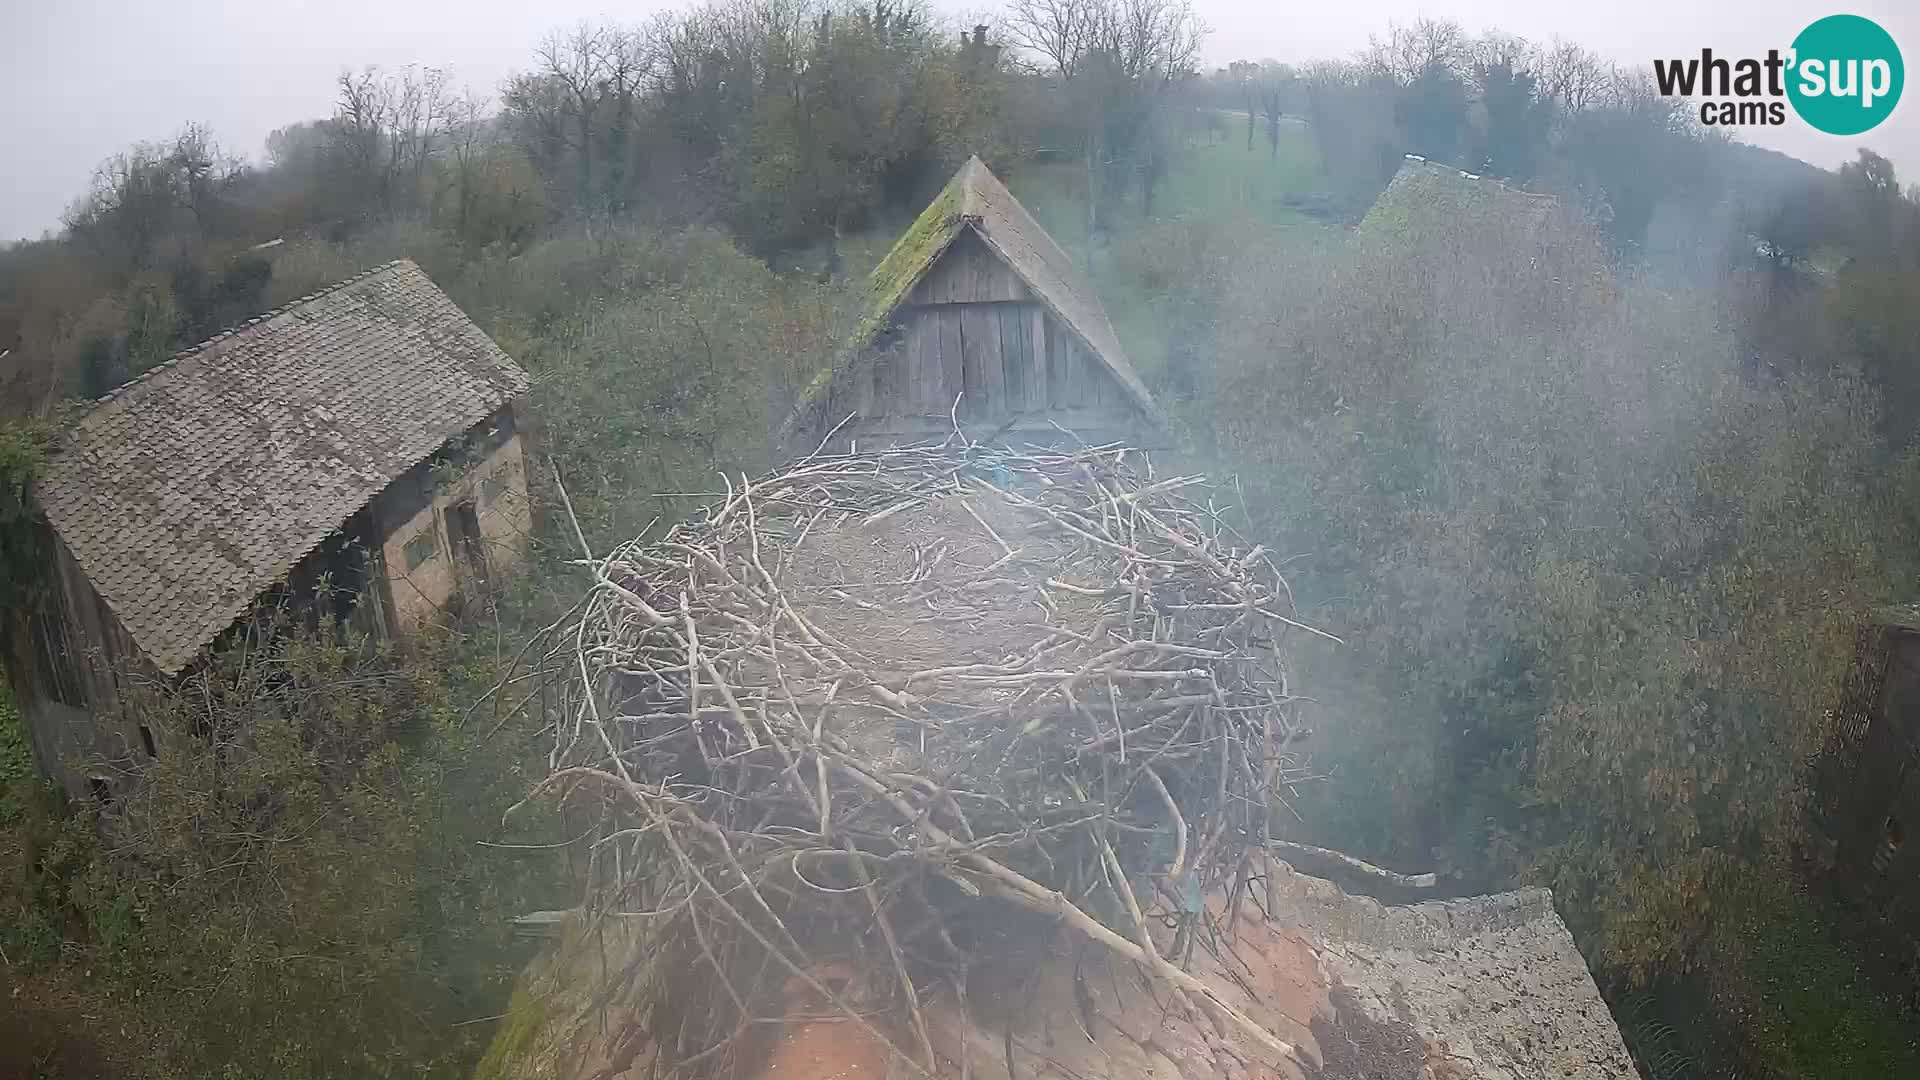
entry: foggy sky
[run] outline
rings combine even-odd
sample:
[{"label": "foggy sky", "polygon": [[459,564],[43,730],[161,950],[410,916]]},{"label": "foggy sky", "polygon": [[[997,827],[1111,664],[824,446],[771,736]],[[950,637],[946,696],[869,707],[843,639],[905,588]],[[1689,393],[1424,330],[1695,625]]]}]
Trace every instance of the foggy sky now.
[{"label": "foggy sky", "polygon": [[[259,161],[270,130],[331,112],[334,79],[343,68],[416,64],[451,68],[456,84],[492,91],[513,71],[526,68],[541,36],[585,18],[639,23],[655,11],[684,5],[658,0],[224,0],[0,0],[0,243],[56,227],[61,213],[84,190],[95,164],[138,140],[162,140],[192,121],[207,124],[226,150]],[[1350,55],[1389,24],[1424,16],[1457,18],[1471,34],[1494,27],[1541,41],[1563,36],[1628,67],[1709,47],[1735,58],[1785,47],[1806,24],[1829,13],[1850,12],[1872,17],[1894,36],[1910,69],[1920,62],[1920,5],[1910,0],[1856,0],[1832,6],[1793,0],[1592,0],[1575,4],[1496,0],[1341,0],[1335,3],[1277,3],[1272,0],[1194,0],[1213,32],[1206,47],[1210,67],[1237,58],[1272,58],[1291,62]],[[1905,184],[1920,179],[1920,89],[1909,85],[1893,117],[1862,139],[1824,136],[1793,118],[1786,128],[1745,128],[1742,136],[1830,168],[1851,157],[1861,141],[1894,159]],[[934,0],[934,10],[954,17],[999,6],[995,0]]]}]

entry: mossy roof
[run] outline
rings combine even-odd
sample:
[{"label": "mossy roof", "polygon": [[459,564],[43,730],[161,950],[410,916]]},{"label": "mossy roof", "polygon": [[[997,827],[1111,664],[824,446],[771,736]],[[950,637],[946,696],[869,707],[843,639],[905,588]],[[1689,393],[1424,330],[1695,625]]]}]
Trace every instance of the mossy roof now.
[{"label": "mossy roof", "polygon": [[[978,156],[971,157],[915,220],[872,273],[847,355],[855,357],[888,328],[899,306],[966,228],[974,231],[1057,317],[1079,336],[1148,418],[1158,424],[1162,416],[1149,391],[1130,365],[1097,294],[1072,261]],[[826,390],[833,372],[822,372],[806,390],[803,407]]]},{"label": "mossy roof", "polygon": [[1425,222],[1442,221],[1468,225],[1493,218],[1543,223],[1557,205],[1553,196],[1528,192],[1508,184],[1408,154],[1393,178],[1360,223],[1358,232],[1366,240],[1392,237]]}]

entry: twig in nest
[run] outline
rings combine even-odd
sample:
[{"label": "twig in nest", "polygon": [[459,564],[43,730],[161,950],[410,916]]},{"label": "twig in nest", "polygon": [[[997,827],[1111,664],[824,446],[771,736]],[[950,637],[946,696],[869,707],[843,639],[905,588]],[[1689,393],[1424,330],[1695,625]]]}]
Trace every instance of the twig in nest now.
[{"label": "twig in nest", "polygon": [[[1288,631],[1303,627],[1271,559],[1224,530],[1199,478],[1142,479],[1124,446],[1028,451],[969,442],[956,420],[955,437],[940,445],[844,456],[816,453],[760,479],[727,477],[721,503],[659,536],[593,554],[560,488],[592,585],[572,620],[554,631],[540,663],[567,680],[556,697],[552,772],[535,794],[591,786],[614,797],[600,832],[624,881],[595,880],[595,890],[645,883],[675,925],[684,916],[713,981],[677,989],[698,999],[682,1045],[662,1045],[662,1065],[684,1074],[716,1067],[751,1018],[750,973],[784,969],[883,1040],[879,1027],[813,973],[860,951],[874,986],[896,983],[899,1022],[918,1049],[895,1052],[922,1072],[938,1067],[918,985],[964,985],[966,959],[945,926],[970,905],[1008,903],[1053,915],[1082,938],[1136,964],[1215,1025],[1238,1027],[1274,1054],[1294,1051],[1157,948],[1147,927],[1164,913],[1144,908],[1127,875],[1153,880],[1152,894],[1239,897],[1251,848],[1262,847],[1289,785],[1306,774],[1283,750],[1300,727],[1279,664]],[[871,931],[883,948],[851,950],[849,941]],[[1198,937],[1183,928],[1174,955],[1185,955]],[[911,945],[926,934],[945,944],[930,954]],[[1120,933],[1092,912],[1119,912]]]}]

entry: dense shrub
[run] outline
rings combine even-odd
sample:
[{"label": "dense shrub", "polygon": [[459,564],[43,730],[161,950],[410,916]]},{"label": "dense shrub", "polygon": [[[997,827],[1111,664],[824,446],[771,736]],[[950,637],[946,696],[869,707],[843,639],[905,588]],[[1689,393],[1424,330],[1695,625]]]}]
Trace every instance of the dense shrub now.
[{"label": "dense shrub", "polygon": [[162,1071],[183,1076],[459,1076],[469,1067],[485,1037],[484,1026],[456,1024],[498,1012],[523,953],[511,948],[504,916],[564,902],[569,880],[563,853],[481,847],[500,838],[500,812],[523,794],[542,755],[531,740],[539,721],[510,711],[468,707],[491,680],[494,650],[482,641],[417,641],[402,651],[329,630],[309,639],[278,623],[223,650],[181,684],[135,693],[126,707],[156,735],[160,755],[120,783],[112,801],[40,816],[29,828],[29,857],[11,898],[9,954],[17,964],[61,961],[159,1035],[153,1058]]},{"label": "dense shrub", "polygon": [[1354,643],[1309,674],[1309,692],[1331,704],[1323,733],[1335,775],[1310,818],[1333,839],[1393,861],[1441,867],[1482,885],[1530,880],[1553,884],[1597,960],[1634,973],[1684,967],[1707,925],[1715,896],[1784,872],[1799,819],[1801,764],[1826,738],[1863,607],[1896,592],[1911,562],[1910,464],[1878,442],[1875,395],[1841,365],[1759,377],[1741,368],[1713,288],[1610,264],[1597,234],[1575,215],[1419,215],[1362,229],[1309,274],[1257,250],[1221,280],[1247,282],[1224,303],[1213,350],[1225,360],[1194,402],[1217,457],[1240,474],[1257,527],[1301,562],[1301,597]]}]

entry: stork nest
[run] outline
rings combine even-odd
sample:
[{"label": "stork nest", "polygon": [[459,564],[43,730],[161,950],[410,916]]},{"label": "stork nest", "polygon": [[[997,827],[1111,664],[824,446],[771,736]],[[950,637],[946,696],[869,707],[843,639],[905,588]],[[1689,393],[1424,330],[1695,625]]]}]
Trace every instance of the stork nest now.
[{"label": "stork nest", "polygon": [[600,814],[588,908],[601,913],[644,912],[661,928],[647,961],[673,977],[652,1002],[647,1026],[659,1066],[686,1076],[750,1068],[756,1024],[780,1015],[794,987],[888,1040],[903,1061],[928,1074],[940,1068],[923,1009],[931,995],[964,994],[980,923],[1024,908],[1139,966],[1195,1017],[1284,1053],[1292,1049],[1218,997],[1179,960],[1221,940],[1214,920],[1254,892],[1272,820],[1303,766],[1292,745],[1305,734],[1281,664],[1287,635],[1304,631],[1275,562],[1229,529],[1201,477],[1153,479],[1139,450],[1026,451],[949,444],[807,460],[736,486],[699,517],[585,561],[595,584],[557,636],[568,679],[549,776],[535,792],[585,796]]}]

